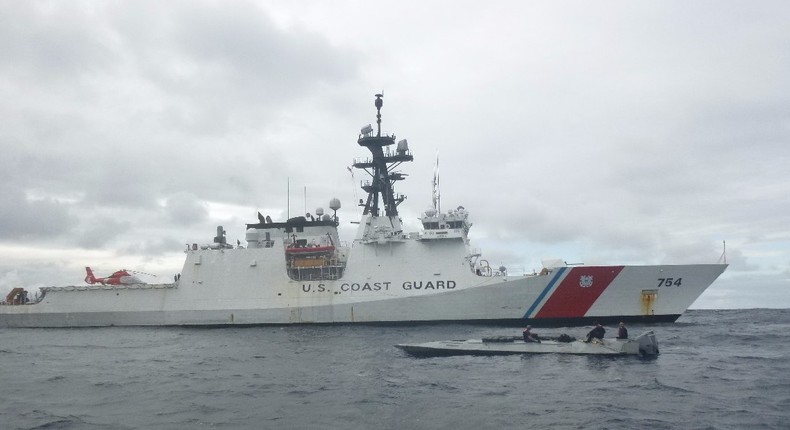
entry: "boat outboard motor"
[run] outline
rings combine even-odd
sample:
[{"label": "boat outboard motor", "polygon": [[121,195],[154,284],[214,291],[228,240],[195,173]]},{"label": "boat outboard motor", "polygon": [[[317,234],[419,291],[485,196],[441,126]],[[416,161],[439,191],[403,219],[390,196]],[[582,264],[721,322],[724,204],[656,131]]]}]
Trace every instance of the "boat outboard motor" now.
[{"label": "boat outboard motor", "polygon": [[658,343],[656,339],[653,331],[648,331],[636,337],[639,347],[639,356],[654,356],[659,354]]}]

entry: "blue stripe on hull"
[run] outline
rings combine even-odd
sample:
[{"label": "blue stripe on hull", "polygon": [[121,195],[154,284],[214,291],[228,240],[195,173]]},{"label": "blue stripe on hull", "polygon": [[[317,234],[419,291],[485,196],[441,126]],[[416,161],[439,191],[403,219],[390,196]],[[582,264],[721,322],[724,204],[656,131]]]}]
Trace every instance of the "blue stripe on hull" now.
[{"label": "blue stripe on hull", "polygon": [[538,297],[533,303],[527,311],[524,316],[525,319],[529,318],[530,314],[531,316],[540,302],[541,303],[546,296],[562,276],[567,268],[563,267],[556,271],[557,272]]}]

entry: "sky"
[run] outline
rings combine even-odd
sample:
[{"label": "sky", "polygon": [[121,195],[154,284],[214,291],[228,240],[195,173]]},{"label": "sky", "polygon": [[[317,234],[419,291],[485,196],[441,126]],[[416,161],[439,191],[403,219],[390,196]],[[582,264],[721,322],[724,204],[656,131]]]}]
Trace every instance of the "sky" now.
[{"label": "sky", "polygon": [[407,140],[416,161],[399,166],[408,177],[395,190],[408,197],[398,209],[408,232],[420,230],[418,217],[431,203],[431,181],[438,156],[443,211],[462,205],[472,214],[471,246],[496,267],[504,264],[513,275],[540,270],[543,258],[588,264],[682,264],[728,262],[730,267],[691,307],[696,308],[790,308],[790,179],[790,3],[784,1],[540,2],[403,1],[399,2],[329,1],[0,1],[0,294],[18,286],[80,285],[88,265],[101,275],[122,268],[144,272],[149,282],[167,282],[182,268],[186,243],[210,243],[222,224],[230,242],[244,241],[245,223],[257,223],[257,211],[278,221],[329,206],[330,198],[340,198],[341,239],[353,240],[364,172],[349,173],[348,166],[370,154],[355,142],[362,127],[375,122],[374,94],[383,92],[382,130]]}]

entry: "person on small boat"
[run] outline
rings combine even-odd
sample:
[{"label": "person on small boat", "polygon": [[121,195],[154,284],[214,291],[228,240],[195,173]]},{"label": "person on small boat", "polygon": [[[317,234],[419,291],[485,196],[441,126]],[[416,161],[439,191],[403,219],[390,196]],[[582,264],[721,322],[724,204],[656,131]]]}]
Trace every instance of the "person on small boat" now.
[{"label": "person on small boat", "polygon": [[528,343],[532,342],[539,343],[541,342],[538,335],[531,332],[531,326],[528,325],[523,331],[523,336],[524,342],[528,342]]},{"label": "person on small boat", "polygon": [[619,325],[618,334],[617,339],[628,339],[628,331],[626,327],[625,326],[624,322],[620,322]]},{"label": "person on small boat", "polygon": [[596,339],[600,342],[604,337],[605,333],[605,329],[603,327],[600,323],[596,322],[596,326],[589,332],[585,341],[587,343],[588,343]]}]

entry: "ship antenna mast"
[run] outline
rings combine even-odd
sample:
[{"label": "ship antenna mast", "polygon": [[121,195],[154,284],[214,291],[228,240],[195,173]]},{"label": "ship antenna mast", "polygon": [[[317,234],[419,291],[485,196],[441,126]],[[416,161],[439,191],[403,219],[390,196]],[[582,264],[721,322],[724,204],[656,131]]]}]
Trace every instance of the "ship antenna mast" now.
[{"label": "ship antenna mast", "polygon": [[388,148],[396,143],[394,135],[382,134],[381,129],[381,109],[383,105],[383,93],[375,94],[375,101],[377,124],[376,136],[373,135],[373,127],[369,124],[361,129],[358,144],[368,149],[371,153],[371,158],[365,161],[354,162],[353,167],[363,170],[371,176],[371,180],[362,184],[362,188],[368,195],[366,203],[360,199],[360,206],[364,207],[363,214],[378,217],[383,209],[385,216],[392,218],[398,216],[397,206],[407,197],[403,195],[395,195],[394,186],[396,182],[405,179],[406,175],[395,170],[401,163],[414,161],[408,147],[408,143],[405,139],[398,142],[394,152]]}]

